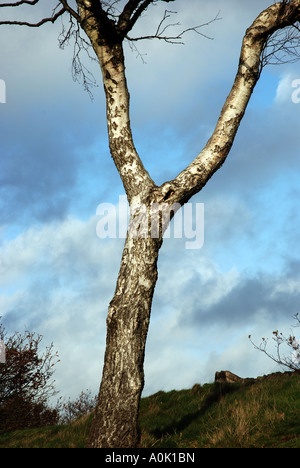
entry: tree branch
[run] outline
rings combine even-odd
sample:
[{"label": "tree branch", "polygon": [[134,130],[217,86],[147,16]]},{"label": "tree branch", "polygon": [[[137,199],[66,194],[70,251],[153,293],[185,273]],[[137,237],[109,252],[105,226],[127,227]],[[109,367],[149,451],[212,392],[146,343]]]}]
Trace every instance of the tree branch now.
[{"label": "tree branch", "polygon": [[[127,4],[125,6],[122,13],[121,13],[119,17],[118,26],[120,30],[127,30],[129,22],[133,13],[141,2],[141,0],[129,0]],[[152,2],[152,0],[148,0],[148,4]]]},{"label": "tree branch", "polygon": [[300,0],[292,0],[288,2],[277,2],[261,13],[246,32],[241,51],[238,71],[232,88],[227,98],[214,131],[211,137],[204,148],[191,164],[186,168],[173,180],[164,184],[160,188],[162,194],[168,194],[168,204],[177,203],[184,204],[195,194],[199,192],[213,175],[223,164],[229,153],[249,101],[260,75],[262,55],[272,35],[278,31],[297,24],[300,20]]},{"label": "tree branch", "polygon": [[81,21],[81,25],[90,39],[93,46],[93,41],[90,36],[90,35],[94,36],[95,42],[103,43],[104,42],[112,44],[115,43],[120,42],[120,37],[114,20],[110,19],[108,12],[103,9],[103,6],[108,4],[106,2],[102,4],[99,0],[76,0]]},{"label": "tree branch", "polygon": [[266,43],[262,54],[261,63],[261,69],[267,65],[278,65],[288,63],[293,63],[299,60],[300,56],[300,31],[299,27],[295,24],[290,27],[283,30],[278,31],[270,37],[270,38]]},{"label": "tree branch", "polygon": [[[59,5],[59,3],[54,9],[52,15],[52,16],[44,18],[36,23],[32,23],[24,21],[16,21],[6,20],[0,21],[0,25],[13,25],[33,27],[39,27],[48,22],[52,22],[53,23],[68,10],[64,7],[55,13]],[[33,0],[31,1],[27,0],[23,0],[15,3],[10,3],[0,4],[0,7],[16,7],[25,4],[33,5],[37,4],[39,0]]]},{"label": "tree branch", "polygon": [[[268,339],[262,338],[260,345],[256,345],[252,340],[250,334],[248,337],[255,349],[261,351],[280,366],[284,366],[294,371],[300,371],[300,345],[299,341],[295,338],[294,334],[290,334],[288,337],[283,335],[283,333],[279,333],[278,330],[273,331],[273,336],[272,338],[276,345],[276,355],[272,354],[267,351]],[[279,348],[283,345],[291,351],[290,356],[282,356],[281,349]],[[295,327],[299,327],[300,321],[300,316],[298,313],[292,317],[299,323],[293,326]]]},{"label": "tree branch", "polygon": [[117,26],[120,32],[122,32],[124,37],[132,29],[136,22],[142,14],[148,7],[152,2],[152,4],[157,3],[160,1],[167,3],[175,1],[176,0],[129,0],[125,6],[122,13],[119,16],[119,20]]},{"label": "tree branch", "polygon": [[157,28],[156,32],[152,35],[141,36],[134,38],[127,35],[126,37],[130,42],[148,39],[155,39],[162,40],[169,43],[174,44],[183,44],[182,39],[183,35],[191,31],[196,33],[208,39],[212,40],[213,38],[199,31],[200,28],[210,25],[212,23],[221,19],[219,16],[219,11],[215,18],[207,22],[200,25],[182,30],[179,34],[171,36],[165,35],[164,34],[166,31],[168,29],[175,26],[179,26],[181,24],[178,22],[176,23],[164,24],[167,19],[170,18],[171,14],[177,14],[177,12],[165,10],[164,15]]},{"label": "tree branch", "polygon": [[98,86],[96,80],[94,76],[83,64],[80,55],[83,51],[87,56],[89,60],[96,61],[96,57],[92,55],[92,49],[91,45],[81,34],[81,29],[79,21],[75,23],[72,16],[70,14],[70,24],[67,30],[64,25],[61,33],[58,39],[59,41],[59,46],[62,50],[67,45],[69,45],[70,40],[73,39],[74,41],[73,51],[72,70],[72,76],[74,81],[82,82],[85,91],[87,91],[92,101],[93,99],[92,88]]},{"label": "tree branch", "polygon": [[12,7],[19,6],[23,4],[35,5],[35,4],[39,2],[39,0],[31,0],[33,1],[27,0],[22,0],[17,2],[11,3],[0,4],[0,7]]},{"label": "tree branch", "polygon": [[142,3],[141,0],[130,0],[125,7],[122,14],[120,16],[118,26],[122,31],[126,34],[132,29],[137,20],[141,15],[147,8],[151,3],[154,3],[154,0],[144,0]]},{"label": "tree branch", "polygon": [[79,24],[81,20],[80,18],[80,15],[74,10],[69,6],[66,0],[60,0],[61,5],[62,4],[66,11],[68,11],[72,17],[73,16],[76,19]]}]

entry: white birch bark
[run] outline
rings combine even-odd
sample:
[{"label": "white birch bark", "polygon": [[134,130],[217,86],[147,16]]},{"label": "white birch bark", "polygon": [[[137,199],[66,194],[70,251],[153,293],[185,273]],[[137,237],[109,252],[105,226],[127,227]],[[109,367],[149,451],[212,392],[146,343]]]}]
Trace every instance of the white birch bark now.
[{"label": "white birch bark", "polygon": [[[246,32],[243,42],[237,74],[232,88],[222,110],[214,132],[204,148],[191,164],[180,173],[176,178],[157,187],[145,169],[134,146],[130,125],[129,110],[129,95],[126,82],[122,43],[134,12],[137,17],[137,6],[152,3],[133,0],[129,1],[117,27],[106,17],[98,0],[77,0],[82,26],[90,39],[99,60],[102,72],[107,105],[107,118],[109,141],[111,153],[124,185],[130,204],[143,203],[150,213],[152,204],[182,205],[201,189],[226,160],[250,98],[260,75],[261,55],[268,38],[277,30],[293,24],[300,19],[300,0],[275,3],[262,12]],[[139,403],[144,381],[143,366],[145,345],[150,317],[152,299],[157,277],[157,260],[162,241],[161,232],[156,240],[148,236],[132,239],[129,232],[125,244],[115,294],[109,306],[107,322],[107,341],[104,367],[98,405],[91,431],[89,447],[135,447],[139,441],[137,424]]]}]

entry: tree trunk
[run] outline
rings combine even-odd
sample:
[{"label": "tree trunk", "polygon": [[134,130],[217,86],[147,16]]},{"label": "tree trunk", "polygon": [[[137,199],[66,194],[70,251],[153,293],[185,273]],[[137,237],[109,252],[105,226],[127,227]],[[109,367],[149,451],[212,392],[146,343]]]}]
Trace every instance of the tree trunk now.
[{"label": "tree trunk", "polygon": [[143,368],[145,347],[150,317],[152,298],[157,279],[157,261],[159,249],[162,243],[160,239],[144,238],[132,238],[128,235],[125,244],[115,294],[109,306],[107,321],[107,338],[104,367],[98,402],[90,434],[89,448],[129,448],[136,447],[139,441],[138,424],[139,403],[144,384],[144,375]]},{"label": "tree trunk", "polygon": [[[207,182],[226,160],[248,103],[261,72],[261,56],[270,38],[275,31],[295,23],[300,17],[299,1],[281,2],[276,3],[260,14],[247,31],[244,38],[235,82],[222,110],[214,132],[202,151],[176,178],[157,187],[144,167],[134,146],[129,117],[129,94],[127,86],[122,42],[139,16],[152,1],[129,0],[117,23],[110,19],[98,0],[77,0],[81,25],[90,39],[101,66],[106,97],[109,143],[112,156],[123,183],[131,207],[142,205],[146,208],[146,215],[154,212],[153,208],[181,206],[202,189]],[[139,209],[132,217],[133,227],[139,226],[140,235],[134,237],[130,228],[125,244],[115,294],[109,306],[107,322],[107,340],[104,367],[98,402],[90,434],[89,446],[95,448],[131,448],[136,446],[139,440],[137,423],[140,398],[144,383],[143,362],[153,294],[157,279],[157,260],[162,241],[162,232],[169,224],[163,212],[159,224],[154,227]]]},{"label": "tree trunk", "polygon": [[[75,0],[79,12],[71,8],[67,0],[60,0],[52,15],[35,23],[8,20],[0,21],[0,25],[23,25],[38,27],[48,22],[54,22],[66,12],[70,15],[70,24],[62,44],[75,37],[75,66],[78,58],[78,47],[87,50],[86,39],[81,37],[73,21],[85,31],[97,56],[101,67],[106,98],[109,142],[112,157],[122,180],[131,207],[146,207],[144,212],[138,208],[131,218],[132,222],[125,244],[115,295],[109,306],[107,322],[107,344],[103,374],[98,404],[90,436],[90,447],[135,447],[138,442],[137,424],[139,403],[144,382],[143,367],[145,346],[149,322],[152,299],[157,277],[157,260],[162,241],[162,235],[168,224],[170,212],[185,203],[203,188],[207,182],[226,160],[264,63],[279,52],[290,53],[298,58],[296,37],[289,33],[271,42],[275,32],[294,25],[299,32],[300,10],[300,0],[284,0],[275,2],[260,14],[247,30],[243,41],[239,64],[234,84],[222,110],[213,134],[202,151],[176,178],[157,187],[146,170],[134,146],[129,117],[129,94],[126,82],[123,43],[138,19],[150,4],[156,4],[160,0]],[[163,37],[162,33],[171,25],[163,24],[168,15],[164,16],[153,36],[144,36],[172,42],[173,37]],[[37,4],[38,0],[0,3],[0,7],[16,7],[25,4]],[[160,223],[153,226],[149,213]],[[132,235],[136,229],[140,232],[138,236]],[[117,14],[123,2],[123,11]],[[280,53],[276,61],[281,62]],[[166,3],[174,0],[161,0]],[[271,45],[270,54],[267,48]]]},{"label": "tree trunk", "polygon": [[[157,259],[162,240],[162,234],[152,237],[149,232],[148,215],[151,209],[153,201],[159,202],[160,195],[156,193],[157,187],[145,169],[134,146],[129,118],[129,94],[127,86],[122,41],[110,30],[111,24],[104,21],[104,29],[98,27],[99,13],[82,7],[81,13],[85,30],[89,37],[99,60],[102,72],[105,95],[109,143],[111,154],[124,186],[132,212],[131,221],[124,248],[115,293],[108,310],[106,347],[103,373],[96,410],[90,434],[88,446],[92,448],[129,448],[136,447],[139,441],[138,426],[139,403],[144,384],[143,363],[153,295],[157,279]],[[106,27],[106,39],[101,35]]]}]

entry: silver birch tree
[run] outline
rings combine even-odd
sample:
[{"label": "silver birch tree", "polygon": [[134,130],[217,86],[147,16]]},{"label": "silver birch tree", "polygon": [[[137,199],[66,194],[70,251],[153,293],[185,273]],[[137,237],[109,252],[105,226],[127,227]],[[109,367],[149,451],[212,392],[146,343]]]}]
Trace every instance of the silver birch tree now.
[{"label": "silver birch tree", "polygon": [[[139,404],[144,382],[143,363],[153,295],[157,279],[157,260],[163,240],[163,233],[170,219],[164,216],[164,209],[168,206],[172,216],[172,207],[184,205],[195,194],[199,192],[213,175],[224,163],[229,153],[249,101],[264,65],[274,60],[281,61],[279,55],[283,51],[297,59],[299,40],[300,0],[286,0],[274,3],[260,14],[249,27],[244,36],[236,76],[231,90],[225,102],[211,137],[195,159],[174,179],[157,186],[145,168],[135,147],[130,124],[130,98],[126,81],[123,45],[125,40],[131,41],[148,38],[155,38],[176,43],[182,36],[166,36],[166,28],[160,25],[154,34],[138,38],[128,36],[145,9],[158,2],[170,2],[176,0],[129,0],[118,3],[122,0],[60,0],[50,15],[35,23],[12,20],[0,20],[0,24],[21,25],[31,27],[39,27],[48,22],[54,22],[63,15],[69,16],[71,26],[65,37],[71,36],[71,30],[76,31],[75,37],[84,47],[90,42],[100,66],[106,98],[106,112],[110,151],[126,192],[129,206],[133,208],[129,226],[134,226],[139,235],[133,235],[129,227],[123,251],[115,292],[108,308],[106,348],[102,378],[97,405],[89,439],[89,448],[135,448],[139,442],[138,419]],[[24,5],[36,5],[40,0],[25,0],[0,4],[0,7],[12,8]],[[154,236],[150,221],[154,206],[157,212],[158,225]],[[83,39],[79,31],[83,31],[88,39]],[[119,12],[116,8],[116,4],[123,6]]]}]

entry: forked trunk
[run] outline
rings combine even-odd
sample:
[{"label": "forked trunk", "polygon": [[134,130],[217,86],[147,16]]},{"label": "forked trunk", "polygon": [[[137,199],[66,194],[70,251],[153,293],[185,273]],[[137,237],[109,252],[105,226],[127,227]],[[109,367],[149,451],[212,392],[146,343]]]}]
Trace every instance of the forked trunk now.
[{"label": "forked trunk", "polygon": [[[124,186],[131,207],[144,203],[147,212],[153,214],[165,204],[169,207],[181,206],[202,189],[207,182],[226,160],[250,98],[260,75],[262,62],[261,57],[273,32],[297,23],[300,17],[300,0],[277,2],[261,13],[246,32],[243,42],[237,74],[232,88],[222,110],[214,132],[202,151],[176,178],[157,187],[144,167],[133,143],[129,114],[129,94],[126,81],[124,57],[122,44],[124,39],[142,13],[153,0],[128,0],[118,22],[112,21],[102,7],[103,2],[88,0],[77,0],[81,24],[89,38],[101,65],[106,98],[108,131],[111,154]],[[144,383],[143,362],[153,294],[157,279],[157,260],[162,241],[161,231],[166,227],[163,214],[161,221],[162,229],[149,223],[146,216],[146,223],[142,222],[142,229],[146,235],[133,236],[129,234],[126,240],[114,298],[110,303],[107,321],[107,340],[104,366],[98,404],[91,431],[89,446],[95,448],[131,448],[136,446],[139,440],[137,423],[140,398]],[[142,218],[134,215],[133,220],[140,222]]]}]

